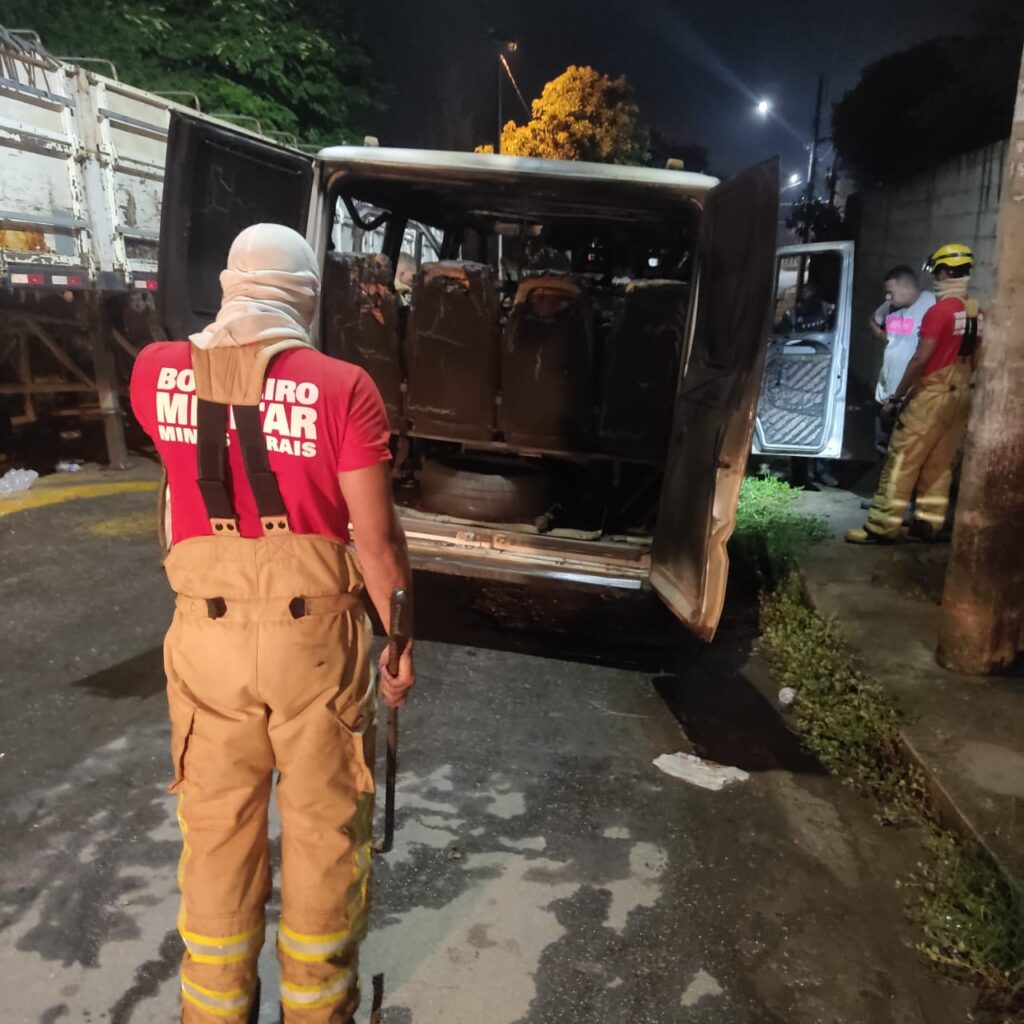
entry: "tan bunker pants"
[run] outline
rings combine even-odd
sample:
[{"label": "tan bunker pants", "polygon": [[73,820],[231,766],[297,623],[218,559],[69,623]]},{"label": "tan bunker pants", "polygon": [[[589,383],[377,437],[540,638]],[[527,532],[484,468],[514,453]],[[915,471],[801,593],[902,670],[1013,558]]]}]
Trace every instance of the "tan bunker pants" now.
[{"label": "tan bunker pants", "polygon": [[282,827],[281,912],[278,946],[284,1019],[291,1024],[347,1024],[358,1003],[357,949],[367,927],[371,848],[375,685],[370,682],[368,624],[360,601],[361,577],[351,553],[324,537],[287,534],[256,539],[216,536],[189,539],[173,547],[165,565],[178,602],[165,647],[176,793],[183,845],[178,875],[182,898],[178,925],[186,947],[181,973],[184,1024],[245,1024],[254,998],[257,957],[264,940],[264,907],[271,890],[268,836],[268,808],[273,770],[279,772],[276,791]]},{"label": "tan bunker pants", "polygon": [[942,529],[947,515],[955,461],[965,436],[970,405],[971,372],[969,362],[962,360],[928,376],[901,414],[889,441],[888,453],[866,525],[870,533],[891,539],[898,539],[910,501],[916,495],[915,520],[925,523],[936,533]]}]

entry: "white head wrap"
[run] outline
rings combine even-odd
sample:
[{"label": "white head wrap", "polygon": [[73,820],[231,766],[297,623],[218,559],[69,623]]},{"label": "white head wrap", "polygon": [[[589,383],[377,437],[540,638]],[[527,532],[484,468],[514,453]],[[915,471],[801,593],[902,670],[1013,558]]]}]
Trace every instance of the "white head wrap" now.
[{"label": "white head wrap", "polygon": [[306,241],[295,231],[282,225],[263,223],[246,228],[237,236],[230,249],[227,268],[219,275],[224,297],[216,320],[190,339],[198,348],[244,346],[258,342],[291,339],[310,344],[308,331],[315,315],[320,282],[316,256]]},{"label": "white head wrap", "polygon": [[968,296],[968,292],[970,281],[970,275],[957,278],[947,278],[944,280],[935,280],[934,285],[934,290],[936,295],[939,300],[949,297],[965,298]]}]

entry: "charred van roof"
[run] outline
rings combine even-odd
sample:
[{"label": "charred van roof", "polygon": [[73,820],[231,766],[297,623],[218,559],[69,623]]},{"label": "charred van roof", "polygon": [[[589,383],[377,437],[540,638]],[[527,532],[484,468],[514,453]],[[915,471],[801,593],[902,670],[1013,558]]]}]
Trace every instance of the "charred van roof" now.
[{"label": "charred van roof", "polygon": [[317,157],[329,187],[340,186],[355,199],[389,209],[403,208],[412,217],[430,221],[456,209],[514,215],[518,209],[542,217],[547,213],[557,215],[638,216],[679,213],[681,207],[699,208],[718,180],[706,175],[674,170],[458,152],[342,146],[322,150]]}]

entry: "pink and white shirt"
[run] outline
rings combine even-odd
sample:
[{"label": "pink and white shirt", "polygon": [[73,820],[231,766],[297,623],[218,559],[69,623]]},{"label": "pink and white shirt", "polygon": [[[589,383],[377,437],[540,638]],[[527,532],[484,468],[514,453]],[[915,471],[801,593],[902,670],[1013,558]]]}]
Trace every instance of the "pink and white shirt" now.
[{"label": "pink and white shirt", "polygon": [[936,302],[934,294],[926,291],[920,293],[919,297],[911,306],[894,310],[889,302],[885,303],[875,312],[875,322],[886,330],[887,342],[875,395],[879,405],[895,392],[918,345],[921,324],[925,314]]}]

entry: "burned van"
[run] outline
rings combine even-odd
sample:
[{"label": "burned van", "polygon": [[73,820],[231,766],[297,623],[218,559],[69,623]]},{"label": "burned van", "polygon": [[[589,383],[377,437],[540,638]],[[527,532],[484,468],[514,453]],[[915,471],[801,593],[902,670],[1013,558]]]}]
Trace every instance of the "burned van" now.
[{"label": "burned van", "polygon": [[365,367],[382,392],[393,436],[394,491],[417,569],[475,577],[637,589],[651,585],[688,627],[710,640],[721,613],[728,568],[726,551],[752,435],[773,296],[779,170],[773,161],[727,181],[676,171],[457,153],[344,147],[324,149],[315,159],[183,114],[172,121],[162,219],[160,304],[169,337],[184,338],[212,319],[219,305],[218,275],[235,234],[250,223],[275,220],[304,232],[322,259],[323,298],[316,342],[325,352]]}]

